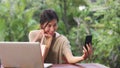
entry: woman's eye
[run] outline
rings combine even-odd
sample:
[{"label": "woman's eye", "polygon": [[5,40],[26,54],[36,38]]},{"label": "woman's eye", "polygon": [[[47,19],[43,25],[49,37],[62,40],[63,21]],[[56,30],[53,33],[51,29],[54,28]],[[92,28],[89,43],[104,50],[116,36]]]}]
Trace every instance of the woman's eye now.
[{"label": "woman's eye", "polygon": [[48,27],[51,27],[51,25],[48,25]]},{"label": "woman's eye", "polygon": [[54,24],[54,27],[56,27],[56,24]]}]

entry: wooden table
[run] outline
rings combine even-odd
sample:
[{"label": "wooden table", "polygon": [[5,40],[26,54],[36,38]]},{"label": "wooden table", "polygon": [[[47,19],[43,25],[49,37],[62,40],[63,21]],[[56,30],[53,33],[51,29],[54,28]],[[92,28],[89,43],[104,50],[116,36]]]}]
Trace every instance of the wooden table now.
[{"label": "wooden table", "polygon": [[[47,68],[109,68],[101,64],[95,63],[81,63],[79,64],[53,64],[49,67],[44,67]],[[6,68],[18,68],[16,67],[3,67]],[[1,67],[0,66],[0,68],[1,68]]]},{"label": "wooden table", "polygon": [[82,63],[80,64],[54,64],[50,67],[48,68],[109,68],[101,64],[95,63],[84,63],[86,64]]}]

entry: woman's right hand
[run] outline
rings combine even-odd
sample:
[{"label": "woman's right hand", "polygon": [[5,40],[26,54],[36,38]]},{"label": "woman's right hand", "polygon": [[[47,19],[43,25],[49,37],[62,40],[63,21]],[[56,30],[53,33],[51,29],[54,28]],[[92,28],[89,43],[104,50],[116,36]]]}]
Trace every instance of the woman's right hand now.
[{"label": "woman's right hand", "polygon": [[44,35],[46,39],[46,42],[45,42],[48,47],[48,43],[49,45],[52,41],[52,36],[49,34],[45,33],[43,29],[39,30],[39,33],[37,35],[37,40],[40,39],[41,40]]}]

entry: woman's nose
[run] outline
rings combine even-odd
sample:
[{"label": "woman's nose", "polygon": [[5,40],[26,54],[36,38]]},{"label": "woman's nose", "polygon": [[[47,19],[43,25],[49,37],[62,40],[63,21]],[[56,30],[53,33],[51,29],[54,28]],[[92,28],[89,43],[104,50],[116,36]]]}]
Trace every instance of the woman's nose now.
[{"label": "woman's nose", "polygon": [[56,29],[52,26],[50,29],[51,32],[54,32],[55,30]]}]

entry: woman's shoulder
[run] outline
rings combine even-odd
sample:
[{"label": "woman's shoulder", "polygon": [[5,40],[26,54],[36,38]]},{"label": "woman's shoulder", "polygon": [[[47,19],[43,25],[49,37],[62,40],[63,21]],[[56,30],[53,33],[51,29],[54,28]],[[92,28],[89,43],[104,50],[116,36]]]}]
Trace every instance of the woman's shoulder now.
[{"label": "woman's shoulder", "polygon": [[29,35],[35,35],[41,30],[33,30],[29,32]]},{"label": "woman's shoulder", "polygon": [[[57,37],[55,37],[59,40],[64,41],[68,41],[67,37],[64,35],[57,33],[56,32]],[[59,34],[59,35],[58,36],[58,34]]]},{"label": "woman's shoulder", "polygon": [[33,30],[29,32],[28,37],[30,38],[34,38],[40,31],[41,30]]},{"label": "woman's shoulder", "polygon": [[28,33],[33,33],[31,34],[36,33],[37,33],[41,30],[32,30]]}]

